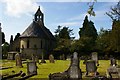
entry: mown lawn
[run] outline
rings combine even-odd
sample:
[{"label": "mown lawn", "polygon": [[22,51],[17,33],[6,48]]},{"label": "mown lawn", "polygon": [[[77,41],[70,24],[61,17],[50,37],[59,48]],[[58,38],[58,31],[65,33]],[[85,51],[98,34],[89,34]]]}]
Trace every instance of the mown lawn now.
[{"label": "mown lawn", "polygon": [[[68,69],[69,65],[70,65],[70,61],[68,60],[55,60],[55,63],[50,63],[48,62],[50,61],[46,60],[47,63],[43,64],[37,64],[38,68],[37,71],[38,73],[39,74],[30,78],[48,78],[48,76],[50,73],[63,72]],[[26,64],[23,64],[23,68],[16,67],[15,65],[15,61],[13,60],[8,60],[10,61],[6,60],[2,60],[1,62],[0,60],[0,64],[2,61],[2,65],[1,63],[0,66],[6,67],[10,66],[14,67],[9,69],[0,70],[1,73],[0,74],[3,75],[8,74],[8,75],[12,73],[11,71],[14,70],[16,73],[20,71],[21,70],[26,73],[27,73],[27,68]],[[110,65],[108,64],[110,64],[109,60],[99,60],[99,64],[100,64],[98,67],[98,71],[100,74],[101,75],[105,76],[106,75],[106,71],[107,69]],[[83,63],[83,60],[81,60],[80,63],[80,67],[82,71],[83,73],[84,71],[83,76],[83,78],[85,78],[84,74],[85,76],[86,67]]]}]

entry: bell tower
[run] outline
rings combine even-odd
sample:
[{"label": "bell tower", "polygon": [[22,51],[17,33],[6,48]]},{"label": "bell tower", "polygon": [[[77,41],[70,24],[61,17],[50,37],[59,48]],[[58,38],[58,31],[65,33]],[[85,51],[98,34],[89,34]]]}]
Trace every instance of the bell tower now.
[{"label": "bell tower", "polygon": [[34,16],[34,20],[38,22],[40,22],[44,24],[44,16],[40,9],[40,5],[37,11]]}]

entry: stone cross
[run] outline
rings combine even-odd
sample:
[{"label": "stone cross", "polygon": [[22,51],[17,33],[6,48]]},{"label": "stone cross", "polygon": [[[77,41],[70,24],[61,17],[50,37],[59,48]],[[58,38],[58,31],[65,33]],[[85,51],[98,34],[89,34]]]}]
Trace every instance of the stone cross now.
[{"label": "stone cross", "polygon": [[22,65],[21,54],[17,53],[15,56],[16,64],[16,66],[20,67],[24,67]]}]

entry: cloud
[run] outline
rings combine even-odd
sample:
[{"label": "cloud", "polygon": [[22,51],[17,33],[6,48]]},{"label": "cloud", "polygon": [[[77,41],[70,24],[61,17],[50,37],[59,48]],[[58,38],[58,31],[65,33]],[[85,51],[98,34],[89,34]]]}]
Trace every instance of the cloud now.
[{"label": "cloud", "polygon": [[57,25],[65,26],[69,26],[67,27],[74,26],[74,27],[80,25],[81,22],[64,22],[62,23],[57,23],[53,25],[55,25],[59,26]]},{"label": "cloud", "polygon": [[83,20],[86,15],[88,15],[87,12],[82,14],[81,14],[77,16],[72,17],[69,19],[67,20],[70,21],[79,20]]},{"label": "cloud", "polygon": [[[5,4],[5,13],[10,16],[19,17],[24,14],[29,15],[31,13],[36,11],[38,7],[38,4],[33,0],[1,0],[1,2]],[[42,12],[43,11],[43,7],[41,7]]]},{"label": "cloud", "polygon": [[67,20],[69,21],[83,21],[86,15],[91,17],[88,18],[91,20],[98,20],[96,21],[104,20],[105,19],[107,15],[106,14],[106,10],[97,10],[99,11],[95,11],[96,16],[89,16],[91,15],[87,14],[87,12],[84,13],[70,18],[70,19]]}]

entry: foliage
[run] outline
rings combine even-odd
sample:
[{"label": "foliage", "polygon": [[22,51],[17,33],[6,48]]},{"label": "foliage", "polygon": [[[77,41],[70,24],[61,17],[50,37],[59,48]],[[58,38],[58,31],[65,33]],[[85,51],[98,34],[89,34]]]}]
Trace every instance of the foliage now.
[{"label": "foliage", "polygon": [[14,39],[15,40],[20,37],[20,33],[17,33],[17,34]]},{"label": "foliage", "polygon": [[88,3],[89,7],[88,11],[86,12],[91,16],[95,16],[96,15],[93,9],[94,9],[94,5],[96,1],[97,3],[97,0],[93,0],[93,3],[92,1]]},{"label": "foliage", "polygon": [[71,41],[72,37],[70,36],[73,35],[72,31],[73,30],[68,28],[70,27],[63,27],[62,29],[62,26],[58,26],[58,30],[57,28],[55,32],[55,37],[57,41],[57,44],[55,49],[54,50],[58,51],[62,54],[59,55],[63,54],[67,55],[69,52],[70,51],[69,48],[71,44],[72,39]]},{"label": "foliage", "polygon": [[120,28],[120,20],[116,20],[118,21],[114,20],[113,23],[112,27],[112,31],[111,36],[112,36],[111,40],[114,51],[120,52],[120,34],[119,36]]},{"label": "foliage", "polygon": [[2,34],[2,44],[5,43],[5,35],[3,31]]},{"label": "foliage", "polygon": [[111,51],[112,48],[111,43],[111,39],[110,41],[111,37],[111,30],[104,30],[102,27],[101,29],[98,36],[96,40],[96,48],[99,52],[103,53],[107,53]]},{"label": "foliage", "polygon": [[88,21],[88,16],[86,16],[84,22],[83,21],[83,26],[84,27],[80,28],[79,34],[80,38],[78,42],[79,45],[78,45],[80,49],[78,50],[82,50],[83,52],[86,51],[84,52],[89,52],[94,50],[95,42],[95,41],[97,37],[98,36],[97,31],[95,27],[93,22],[92,21]]},{"label": "foliage", "polygon": [[116,20],[120,20],[120,1],[119,1],[116,6],[112,7],[111,6],[111,11],[110,11],[106,13],[113,21]]},{"label": "foliage", "polygon": [[7,53],[9,50],[9,45],[6,41],[2,46],[2,53],[3,59],[6,55],[7,57]]},{"label": "foliage", "polygon": [[10,45],[13,41],[13,35],[11,35],[10,41]]}]

